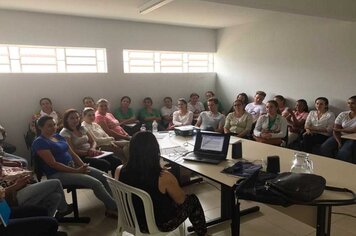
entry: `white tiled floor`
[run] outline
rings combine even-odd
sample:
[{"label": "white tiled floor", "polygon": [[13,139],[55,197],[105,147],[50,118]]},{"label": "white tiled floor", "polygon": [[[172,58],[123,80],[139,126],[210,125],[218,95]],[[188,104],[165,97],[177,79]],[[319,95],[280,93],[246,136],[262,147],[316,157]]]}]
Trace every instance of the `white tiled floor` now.
[{"label": "white tiled floor", "polygon": [[[288,236],[292,235],[299,236],[310,236],[315,235],[315,229],[290,217],[283,214],[276,210],[262,204],[258,204],[261,208],[260,212],[249,215],[242,218],[240,236],[266,236],[270,235],[277,236]],[[102,203],[98,201],[90,190],[78,190],[80,213],[83,216],[90,216],[92,221],[88,224],[61,224],[60,229],[67,232],[71,236],[115,236],[117,222],[113,219],[105,217],[104,214],[105,209]],[[186,187],[185,188],[186,193],[195,193],[199,198],[202,204],[207,219],[212,219],[218,217],[220,212],[220,195],[219,186],[206,181]],[[356,236],[356,219],[348,216],[332,214],[332,235],[339,236]],[[230,221],[207,229],[209,234],[215,236],[226,236],[230,235]],[[351,206],[334,207],[332,211],[346,213],[356,215],[356,205]],[[242,202],[241,208],[252,206],[257,204],[253,202]],[[179,233],[177,229],[171,236],[178,236]],[[186,226],[192,225],[187,219]],[[69,203],[70,201],[70,195],[67,195]]]}]

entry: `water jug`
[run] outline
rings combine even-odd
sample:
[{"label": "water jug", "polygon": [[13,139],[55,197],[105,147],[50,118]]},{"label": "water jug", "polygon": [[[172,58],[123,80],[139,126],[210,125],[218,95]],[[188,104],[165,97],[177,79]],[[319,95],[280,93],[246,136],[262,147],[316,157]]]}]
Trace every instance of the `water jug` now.
[{"label": "water jug", "polygon": [[313,173],[313,163],[309,158],[309,154],[301,152],[297,152],[295,153],[294,154],[294,158],[292,166],[290,171],[296,173]]}]

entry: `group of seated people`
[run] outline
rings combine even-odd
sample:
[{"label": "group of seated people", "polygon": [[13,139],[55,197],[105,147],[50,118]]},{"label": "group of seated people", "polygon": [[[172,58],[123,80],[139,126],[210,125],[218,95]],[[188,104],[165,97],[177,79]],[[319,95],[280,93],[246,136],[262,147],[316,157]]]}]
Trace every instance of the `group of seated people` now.
[{"label": "group of seated people", "polygon": [[[130,107],[131,101],[130,96],[123,96],[120,101],[120,106],[111,113],[109,109],[109,102],[105,99],[99,99],[96,103],[92,97],[84,97],[83,102],[84,110],[80,130],[87,129],[90,142],[100,146],[102,150],[113,151],[122,161],[126,158],[123,150],[128,149],[126,140],[130,140],[131,136],[143,126],[151,131],[153,120],[157,122],[159,131],[173,129],[178,126],[193,125],[201,129],[224,133],[228,133],[239,137],[252,139],[258,142],[289,147],[311,153],[319,154],[351,162],[356,161],[352,159],[355,142],[341,139],[341,134],[356,133],[356,123],[354,103],[355,96],[348,98],[349,111],[342,112],[336,119],[334,113],[328,110],[328,99],[324,97],[318,97],[315,101],[315,110],[309,111],[308,104],[303,98],[296,101],[294,108],[286,107],[286,100],[281,94],[264,103],[266,93],[262,91],[257,91],[252,102],[248,102],[248,96],[244,93],[238,94],[230,110],[226,113],[222,104],[212,91],[206,91],[206,102],[200,102],[198,93],[192,93],[188,100],[179,97],[175,106],[171,97],[163,98],[164,105],[160,110],[153,107],[153,102],[151,98],[147,97],[143,99],[143,107],[136,112]],[[69,122],[62,120],[61,115],[53,109],[50,99],[44,98],[40,100],[41,111],[34,115],[34,120],[44,114],[51,115],[60,127]],[[78,155],[83,156],[72,140],[75,136],[65,127],[61,134],[65,136],[73,150],[78,150]],[[119,164],[116,159],[107,160],[107,167],[99,167],[102,171],[113,170]],[[101,138],[111,138],[111,144],[107,141],[106,145],[102,145],[98,139],[99,133],[106,136]],[[87,143],[84,151],[93,150],[93,146]],[[92,116],[92,121],[88,121],[88,116]],[[79,136],[79,131],[72,131]],[[77,112],[78,120],[81,114]],[[87,157],[84,161],[90,163]],[[97,132],[93,133],[93,126]]]},{"label": "group of seated people", "polygon": [[[298,142],[301,150],[312,153],[316,153],[346,161],[353,162],[352,156],[355,148],[355,141],[342,139],[341,134],[356,133],[356,95],[348,99],[349,111],[341,112],[335,119],[335,115],[328,110],[328,99],[324,97],[315,98],[315,109],[309,112],[307,102],[303,99],[297,100],[294,109],[287,107],[284,97],[279,95],[263,104],[266,94],[262,91],[257,91],[252,102],[248,103],[248,96],[243,93],[237,96],[230,111],[226,113],[221,103],[210,90],[206,94],[207,101],[203,103],[199,101],[199,95],[192,92],[189,102],[183,98],[178,99],[177,106],[173,105],[172,97],[164,97],[164,106],[160,110],[153,108],[153,99],[146,97],[143,102],[143,108],[136,113],[130,108],[131,100],[128,96],[122,97],[120,107],[110,112],[108,99],[99,99],[96,103],[92,97],[85,97],[83,101],[84,109],[80,112],[74,109],[65,110],[63,117],[54,110],[50,98],[40,99],[41,111],[33,117],[32,128],[37,136],[32,145],[32,153],[40,160],[42,172],[47,176],[47,180],[29,185],[28,177],[21,178],[12,183],[2,182],[7,200],[12,192],[17,192],[17,205],[35,207],[39,204],[47,210],[47,221],[57,212],[61,215],[71,213],[71,208],[65,201],[61,185],[74,184],[92,189],[96,197],[102,201],[106,208],[106,216],[115,216],[117,207],[103,173],[111,171],[121,181],[144,190],[151,195],[155,209],[155,214],[158,227],[163,231],[169,231],[179,226],[188,216],[198,235],[207,235],[204,213],[196,195],[185,195],[176,178],[168,171],[160,166],[159,146],[155,137],[151,132],[138,132],[142,126],[151,130],[153,121],[159,122],[159,130],[169,130],[179,126],[193,125],[201,129],[230,134],[244,138],[250,138],[256,141],[279,146],[284,142],[288,145]],[[37,192],[29,188],[46,188],[43,199],[38,197],[37,202],[23,199],[33,199],[31,194]],[[115,154],[99,159],[93,158],[102,153],[101,150],[111,151]],[[59,226],[55,224],[48,230],[56,231]],[[139,225],[144,232],[145,225],[143,220]],[[55,196],[48,201],[46,195]],[[4,227],[0,227],[0,232],[5,232]],[[160,210],[163,203],[165,211]],[[34,216],[42,217],[42,213]],[[49,185],[44,187],[39,185]]]}]

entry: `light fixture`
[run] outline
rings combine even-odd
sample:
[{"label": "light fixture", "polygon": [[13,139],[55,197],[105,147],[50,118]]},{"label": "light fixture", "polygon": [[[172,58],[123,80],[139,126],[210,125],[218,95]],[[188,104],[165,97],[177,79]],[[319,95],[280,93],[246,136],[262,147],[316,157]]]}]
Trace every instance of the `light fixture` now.
[{"label": "light fixture", "polygon": [[139,13],[142,14],[146,14],[163,6],[173,1],[174,0],[151,0],[141,6],[140,8],[139,6]]}]

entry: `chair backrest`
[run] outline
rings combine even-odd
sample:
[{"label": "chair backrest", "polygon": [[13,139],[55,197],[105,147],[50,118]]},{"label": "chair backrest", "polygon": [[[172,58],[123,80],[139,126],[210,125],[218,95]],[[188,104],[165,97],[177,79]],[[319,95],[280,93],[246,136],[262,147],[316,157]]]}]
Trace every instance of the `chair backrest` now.
[{"label": "chair backrest", "polygon": [[161,232],[157,227],[154,216],[154,211],[152,201],[150,195],[146,192],[142,190],[128,185],[105,175],[105,176],[112,191],[113,196],[116,202],[118,210],[118,215],[119,227],[121,227],[126,231],[132,234],[137,235],[142,235],[139,226],[134,207],[133,200],[133,195],[134,195],[141,199],[143,203],[145,216],[149,234],[156,234]]}]

